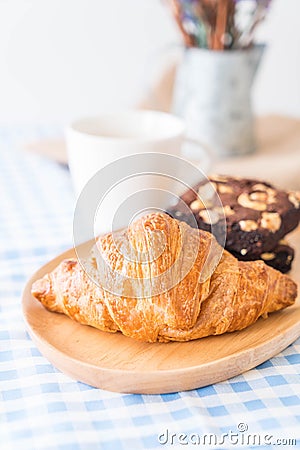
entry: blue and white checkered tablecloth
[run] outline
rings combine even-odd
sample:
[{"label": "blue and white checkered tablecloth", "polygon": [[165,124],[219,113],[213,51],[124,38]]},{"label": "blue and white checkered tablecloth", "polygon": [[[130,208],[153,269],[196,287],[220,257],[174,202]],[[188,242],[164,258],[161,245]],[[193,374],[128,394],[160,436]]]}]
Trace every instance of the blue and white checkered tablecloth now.
[{"label": "blue and white checkered tablecloth", "polygon": [[196,390],[165,395],[122,395],[97,389],[71,379],[54,368],[40,353],[26,332],[21,311],[21,295],[25,282],[37,268],[72,245],[72,221],[74,202],[69,173],[66,168],[35,155],[26,153],[20,149],[24,141],[54,134],[57,130],[38,128],[33,129],[15,128],[0,128],[0,322],[0,450],[86,450],[107,449],[200,448],[227,449],[232,448],[300,448],[300,339],[275,357],[256,368],[228,381]]}]

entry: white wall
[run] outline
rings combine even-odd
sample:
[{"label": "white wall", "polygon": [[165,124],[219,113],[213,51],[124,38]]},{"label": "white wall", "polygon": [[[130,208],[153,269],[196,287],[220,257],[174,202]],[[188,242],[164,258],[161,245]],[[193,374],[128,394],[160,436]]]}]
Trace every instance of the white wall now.
[{"label": "white wall", "polygon": [[259,35],[260,39],[265,40],[269,45],[256,80],[254,95],[255,108],[260,113],[275,112],[288,115],[300,116],[300,0],[274,0],[267,20],[261,28]]},{"label": "white wall", "polygon": [[[168,44],[181,41],[177,30],[162,0],[0,0],[0,123],[49,122],[65,122],[77,116],[134,105],[147,86],[147,81],[161,58],[157,57]],[[255,85],[255,108],[260,113],[272,111],[300,116],[300,28],[298,24],[300,15],[300,0],[274,0],[271,14],[261,33],[261,37],[267,39],[270,44]]]}]

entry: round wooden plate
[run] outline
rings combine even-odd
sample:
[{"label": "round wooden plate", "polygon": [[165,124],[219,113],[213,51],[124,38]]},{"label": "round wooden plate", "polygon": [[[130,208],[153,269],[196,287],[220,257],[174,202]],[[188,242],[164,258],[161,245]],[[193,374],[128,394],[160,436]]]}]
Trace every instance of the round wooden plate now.
[{"label": "round wooden plate", "polygon": [[[183,343],[174,342],[166,343],[143,343],[124,336],[120,333],[108,333],[76,323],[64,315],[47,311],[31,294],[31,286],[34,281],[53,269],[64,258],[74,257],[75,251],[71,249],[56,258],[37,271],[26,285],[23,296],[23,312],[30,335],[42,354],[56,367],[74,379],[102,389],[127,393],[142,393],[159,394],[193,389],[228,379],[256,366],[280,352],[300,336],[300,301],[298,296],[296,304],[280,312],[271,314],[267,320],[260,319],[253,325],[242,331],[220,335]],[[296,281],[300,282],[300,256],[299,254],[291,274]],[[290,240],[295,248],[300,249],[300,232],[293,234]],[[86,243],[85,248],[89,248],[92,244]]]}]

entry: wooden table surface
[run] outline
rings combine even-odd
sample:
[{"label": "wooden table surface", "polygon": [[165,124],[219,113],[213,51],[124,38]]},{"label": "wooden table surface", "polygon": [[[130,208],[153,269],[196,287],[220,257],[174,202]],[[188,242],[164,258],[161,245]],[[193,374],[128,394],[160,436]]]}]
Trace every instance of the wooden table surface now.
[{"label": "wooden table surface", "polygon": [[[292,118],[277,116],[265,116],[256,119],[257,149],[255,153],[241,157],[233,157],[214,161],[212,167],[212,172],[217,173],[229,174],[248,177],[255,177],[263,180],[272,182],[277,186],[286,189],[300,190],[300,120]],[[60,163],[67,164],[67,156],[65,144],[63,140],[53,139],[46,139],[26,144],[26,149],[38,153],[55,160]]]},{"label": "wooden table surface", "polygon": [[259,178],[266,181],[268,180],[280,188],[300,190],[300,120],[286,117],[276,116],[265,116],[256,119],[257,151],[253,154],[240,157],[229,158],[217,161],[214,165],[213,171],[219,173],[231,174],[248,177]]}]

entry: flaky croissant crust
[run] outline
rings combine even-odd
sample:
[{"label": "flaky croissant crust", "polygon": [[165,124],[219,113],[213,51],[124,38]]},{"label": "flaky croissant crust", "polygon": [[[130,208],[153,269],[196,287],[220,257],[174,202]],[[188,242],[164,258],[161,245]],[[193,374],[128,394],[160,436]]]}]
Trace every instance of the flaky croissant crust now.
[{"label": "flaky croissant crust", "polygon": [[[266,265],[261,261],[241,262],[224,250],[221,259],[215,257],[222,251],[212,234],[195,229],[164,214],[151,214],[136,221],[124,232],[134,252],[147,251],[155,242],[153,232],[160,230],[165,240],[163,252],[146,264],[127,259],[118,249],[118,237],[111,234],[99,237],[89,258],[90,265],[89,276],[82,268],[81,264],[75,259],[65,260],[55,270],[33,284],[31,293],[49,310],[62,313],[83,324],[90,325],[104,331],[114,332],[121,331],[124,335],[148,342],[185,341],[242,329],[254,323],[259,317],[286,307],[294,303],[297,295],[297,286],[290,278]],[[113,271],[114,277],[112,284],[120,282],[118,274],[122,273],[141,282],[133,284],[138,292],[131,293],[127,286],[117,286],[122,295],[117,295],[103,288],[103,284],[95,283],[92,278],[99,279],[99,267],[97,263],[97,253]],[[179,264],[170,277],[178,276],[180,281],[176,283],[171,279],[170,289],[160,291],[155,295],[151,295],[151,288],[143,282],[143,278],[154,278],[164,273],[176,260]],[[194,258],[190,270],[184,273],[184,267],[193,252]]]}]

